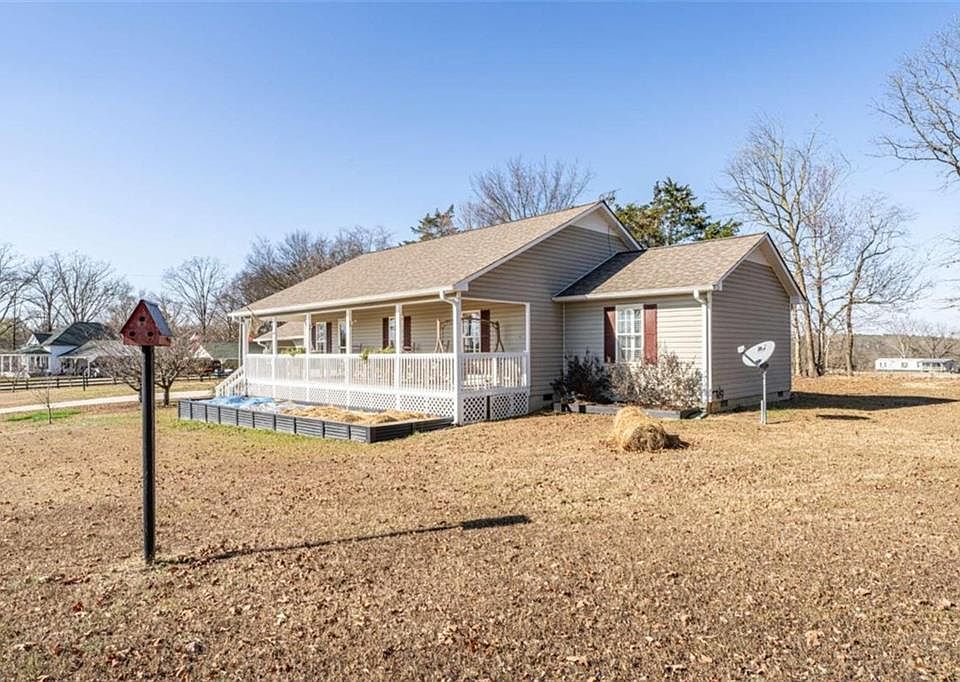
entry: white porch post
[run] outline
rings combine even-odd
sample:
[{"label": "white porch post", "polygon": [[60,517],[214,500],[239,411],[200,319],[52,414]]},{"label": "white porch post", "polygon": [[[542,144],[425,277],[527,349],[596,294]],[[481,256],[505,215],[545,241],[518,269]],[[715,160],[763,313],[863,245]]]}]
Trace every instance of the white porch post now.
[{"label": "white porch post", "polygon": [[276,391],[277,368],[278,341],[277,328],[277,322],[275,318],[271,318],[271,347],[272,351],[271,360],[271,375],[272,397],[276,399],[277,389]]},{"label": "white porch post", "polygon": [[352,380],[352,309],[346,309],[345,314],[345,339],[346,351],[344,359],[345,383],[347,394],[347,401],[348,407],[351,403],[351,392],[350,392]]},{"label": "white porch post", "polygon": [[462,389],[462,304],[459,294],[451,301],[452,307],[452,318],[453,368],[454,393],[455,401],[455,415],[454,420],[456,424],[462,424],[463,420]]},{"label": "white porch post", "polygon": [[531,340],[531,313],[530,302],[524,303],[525,311],[525,326],[524,347],[523,370],[523,377],[525,385],[529,388],[531,384],[530,375],[530,362]]},{"label": "white porch post", "polygon": [[304,338],[304,352],[306,356],[310,356],[312,351],[313,342],[312,333],[312,319],[313,317],[312,313],[306,313],[304,320],[303,332]]},{"label": "white porch post", "polygon": [[246,333],[246,327],[247,323],[245,318],[241,318],[239,322],[238,329],[238,369],[244,365],[245,361],[245,342],[247,334]]},{"label": "white porch post", "polygon": [[306,385],[309,381],[309,371],[310,359],[313,343],[313,327],[312,323],[313,313],[306,313],[304,320],[303,332],[304,338],[304,358],[302,379]]},{"label": "white porch post", "polygon": [[395,304],[395,338],[394,342],[395,354],[394,375],[395,405],[396,409],[400,408],[401,367],[401,355],[403,351],[403,340],[404,336],[403,323],[403,308],[402,304]]}]

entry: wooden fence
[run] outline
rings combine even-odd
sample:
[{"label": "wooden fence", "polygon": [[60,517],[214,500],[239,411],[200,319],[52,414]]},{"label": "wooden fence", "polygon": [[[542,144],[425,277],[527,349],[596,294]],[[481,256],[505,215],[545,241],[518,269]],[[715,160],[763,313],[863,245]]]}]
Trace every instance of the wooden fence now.
[{"label": "wooden fence", "polygon": [[[59,375],[57,376],[42,376],[18,378],[0,378],[0,392],[10,392],[28,390],[40,390],[72,387],[85,389],[92,386],[119,385],[123,383],[120,379],[112,377],[87,377],[80,375]],[[180,377],[176,381],[209,381],[215,385],[222,379],[209,374],[202,375],[198,374]]]}]

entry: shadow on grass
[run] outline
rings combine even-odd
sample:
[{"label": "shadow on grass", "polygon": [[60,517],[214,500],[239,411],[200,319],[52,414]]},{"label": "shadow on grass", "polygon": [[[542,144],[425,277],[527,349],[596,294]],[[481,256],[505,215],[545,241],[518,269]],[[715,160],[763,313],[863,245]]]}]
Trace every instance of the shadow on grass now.
[{"label": "shadow on grass", "polygon": [[816,417],[825,420],[848,421],[870,420],[872,418],[861,415],[837,414],[821,414]]},{"label": "shadow on grass", "polygon": [[182,557],[174,559],[161,559],[156,563],[173,565],[194,564],[201,564],[218,561],[222,561],[249,555],[266,554],[311,549],[340,544],[392,538],[404,536],[432,533],[461,529],[465,531],[478,530],[528,524],[531,518],[522,514],[497,517],[490,517],[466,520],[453,524],[443,524],[429,527],[399,530],[367,535],[273,546],[237,549],[202,557]]},{"label": "shadow on grass", "polygon": [[956,402],[956,399],[924,396],[857,395],[794,392],[794,399],[781,405],[786,409],[845,409],[867,411],[874,411],[936,405]]}]

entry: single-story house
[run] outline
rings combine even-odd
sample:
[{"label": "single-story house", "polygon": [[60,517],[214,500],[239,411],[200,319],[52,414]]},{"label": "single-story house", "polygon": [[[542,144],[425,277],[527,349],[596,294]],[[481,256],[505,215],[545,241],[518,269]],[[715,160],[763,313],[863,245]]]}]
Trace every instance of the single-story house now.
[{"label": "single-story house", "polygon": [[955,371],[957,367],[955,360],[948,358],[909,358],[899,357],[897,358],[878,358],[875,362],[875,370],[881,372],[915,372],[938,373],[947,373]]},{"label": "single-story house", "polygon": [[[304,331],[302,323],[298,322],[284,322],[278,325],[276,333],[278,348],[281,352],[289,352],[304,349]],[[272,329],[254,338],[253,342],[257,344],[258,348],[264,351],[272,348],[273,336]]]},{"label": "single-story house", "polygon": [[96,346],[88,346],[82,354],[79,349],[92,342],[117,341],[117,336],[106,325],[95,322],[75,322],[50,332],[33,332],[26,345],[11,353],[0,355],[0,375],[12,376],[26,373],[30,375],[76,373],[84,371],[89,363],[89,355],[95,351]]},{"label": "single-story house", "polygon": [[[365,254],[230,314],[241,322],[241,339],[264,322],[270,325],[268,353],[244,356],[241,369],[218,387],[219,394],[249,394],[369,409],[395,408],[452,416],[457,424],[522,415],[553,403],[552,382],[563,373],[566,357],[594,353],[610,364],[654,362],[660,353],[671,352],[702,370],[702,408],[712,411],[760,401],[759,372],[742,364],[737,349],[771,339],[777,343],[768,374],[768,396],[774,400],[791,395],[791,309],[802,297],[773,241],[765,233],[643,250],[603,201],[556,212]],[[298,326],[303,354],[281,355],[280,326]]]},{"label": "single-story house", "polygon": [[[206,341],[198,343],[193,355],[196,359],[214,362],[219,362],[222,367],[236,369],[239,365],[239,354],[240,345],[236,342],[225,342]],[[247,352],[255,354],[263,352],[261,346],[252,343],[248,343]]]}]

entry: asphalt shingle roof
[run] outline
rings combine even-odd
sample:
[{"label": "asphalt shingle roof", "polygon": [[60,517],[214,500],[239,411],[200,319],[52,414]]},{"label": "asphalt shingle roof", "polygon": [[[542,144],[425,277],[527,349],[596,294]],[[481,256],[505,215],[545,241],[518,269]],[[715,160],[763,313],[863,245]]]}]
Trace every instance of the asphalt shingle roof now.
[{"label": "asphalt shingle roof", "polygon": [[540,237],[599,206],[600,202],[587,204],[530,218],[472,230],[428,241],[419,242],[361,255],[345,263],[251,304],[248,308],[254,312],[393,294],[448,288],[506,257]]},{"label": "asphalt shingle roof", "polygon": [[75,322],[51,333],[43,343],[44,347],[57,346],[81,346],[90,340],[116,340],[120,338],[105,325],[97,322]]},{"label": "asphalt shingle roof", "polygon": [[661,289],[679,289],[690,287],[715,285],[725,274],[766,237],[762,233],[662,247],[654,247],[641,252],[634,251],[617,254],[555,296],[559,297],[589,295],[600,296]]}]

